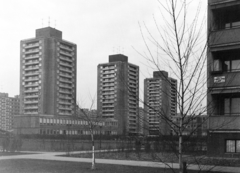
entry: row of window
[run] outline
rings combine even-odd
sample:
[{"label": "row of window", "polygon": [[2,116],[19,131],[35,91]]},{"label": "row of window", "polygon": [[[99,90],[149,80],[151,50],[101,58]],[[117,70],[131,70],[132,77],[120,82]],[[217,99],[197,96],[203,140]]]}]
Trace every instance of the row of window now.
[{"label": "row of window", "polygon": [[[88,125],[88,121],[81,120],[77,120],[61,119],[45,118],[40,118],[39,123],[40,121],[40,124],[58,125]],[[98,125],[102,124],[103,126],[105,125],[109,125],[106,123],[110,123],[108,122],[96,122],[96,125]],[[114,122],[109,122],[112,123],[116,123]]]},{"label": "row of window", "polygon": [[[88,130],[61,130],[45,129],[40,129],[40,134],[55,135],[89,135],[92,133]],[[112,134],[110,135],[117,135],[117,132],[115,131],[106,131],[94,130],[93,133],[94,135],[98,135],[103,134],[104,136],[104,134],[108,135]]]}]

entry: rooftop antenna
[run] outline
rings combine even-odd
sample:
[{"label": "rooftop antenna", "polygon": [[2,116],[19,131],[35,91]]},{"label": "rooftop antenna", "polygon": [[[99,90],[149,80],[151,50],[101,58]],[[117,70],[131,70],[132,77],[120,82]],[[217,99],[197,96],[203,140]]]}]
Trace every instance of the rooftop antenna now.
[{"label": "rooftop antenna", "polygon": [[48,26],[50,26],[50,17],[48,17]]},{"label": "rooftop antenna", "polygon": [[55,24],[54,28],[56,28],[56,21],[55,19]]},{"label": "rooftop antenna", "polygon": [[113,46],[113,54],[115,52],[115,48]]}]

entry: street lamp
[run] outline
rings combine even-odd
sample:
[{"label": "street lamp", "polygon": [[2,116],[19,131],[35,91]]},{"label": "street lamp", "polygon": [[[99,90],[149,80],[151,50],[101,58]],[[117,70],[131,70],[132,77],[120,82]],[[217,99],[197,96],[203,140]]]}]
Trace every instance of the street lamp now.
[{"label": "street lamp", "polygon": [[71,126],[71,124],[70,124],[65,125],[69,128],[66,129],[68,129],[67,136],[67,146],[68,144],[67,149],[67,155],[69,156],[70,151],[69,138],[69,130]]},{"label": "street lamp", "polygon": [[101,148],[101,133],[102,123],[103,122],[99,123],[100,129],[100,150]]}]

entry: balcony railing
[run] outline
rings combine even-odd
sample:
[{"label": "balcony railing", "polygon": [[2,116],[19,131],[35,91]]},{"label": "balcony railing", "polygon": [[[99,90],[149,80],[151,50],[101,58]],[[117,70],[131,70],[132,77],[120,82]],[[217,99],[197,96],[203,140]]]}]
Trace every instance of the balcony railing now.
[{"label": "balcony railing", "polygon": [[60,54],[62,54],[69,57],[72,57],[72,54],[66,51],[64,51],[60,50]]},{"label": "balcony railing", "polygon": [[61,56],[60,55],[60,59],[65,61],[72,62],[74,61],[70,58]]},{"label": "balcony railing", "polygon": [[37,55],[27,56],[24,58],[26,60],[39,58],[40,57],[39,54],[35,54]]},{"label": "balcony railing", "polygon": [[210,40],[209,42],[210,46],[221,45],[223,45],[231,43],[235,43],[240,41],[240,28],[234,28],[230,29],[226,29],[217,31],[213,31],[210,35]]},{"label": "balcony railing", "polygon": [[31,50],[30,48],[30,50],[25,52],[25,54],[38,53],[39,51],[39,49],[35,49]]},{"label": "balcony railing", "polygon": [[39,43],[35,43],[33,44],[28,44],[24,47],[27,48],[39,47]]}]

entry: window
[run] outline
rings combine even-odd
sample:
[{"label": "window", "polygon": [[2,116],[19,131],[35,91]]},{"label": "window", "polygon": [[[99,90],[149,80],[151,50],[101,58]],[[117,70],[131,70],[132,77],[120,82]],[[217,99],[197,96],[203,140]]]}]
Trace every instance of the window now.
[{"label": "window", "polygon": [[214,53],[213,52],[214,61],[213,59],[212,70],[214,72],[231,72],[240,71],[240,57],[239,59],[240,50],[238,49],[235,50],[221,51]]},{"label": "window", "polygon": [[229,153],[240,153],[240,140],[226,140],[226,152]]},{"label": "window", "polygon": [[234,5],[236,6],[231,6],[223,8],[218,8],[213,10],[214,26],[213,25],[214,30],[224,29],[228,29],[238,27],[240,26],[240,18],[239,14],[240,14],[239,8],[240,10],[240,5]]},{"label": "window", "polygon": [[223,70],[229,72],[240,71],[240,60],[236,59],[231,59],[233,60],[225,60],[223,66]]},{"label": "window", "polygon": [[239,115],[240,113],[240,98],[225,98],[224,101],[224,115]]}]

